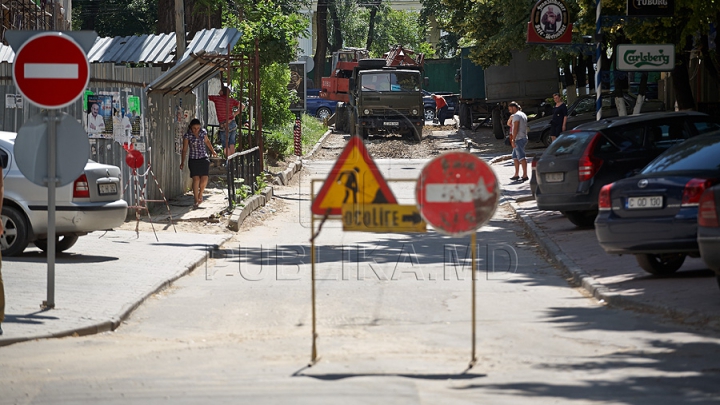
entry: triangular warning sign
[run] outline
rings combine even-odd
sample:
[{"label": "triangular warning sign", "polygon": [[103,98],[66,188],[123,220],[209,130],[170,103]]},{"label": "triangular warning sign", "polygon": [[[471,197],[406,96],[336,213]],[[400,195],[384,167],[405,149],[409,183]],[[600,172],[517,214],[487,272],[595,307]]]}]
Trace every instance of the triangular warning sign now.
[{"label": "triangular warning sign", "polygon": [[343,204],[351,203],[358,204],[383,203],[397,204],[396,199],[376,165],[370,156],[361,138],[357,136],[352,136],[340,155],[322,186],[311,207],[312,213],[318,215],[341,215]]}]

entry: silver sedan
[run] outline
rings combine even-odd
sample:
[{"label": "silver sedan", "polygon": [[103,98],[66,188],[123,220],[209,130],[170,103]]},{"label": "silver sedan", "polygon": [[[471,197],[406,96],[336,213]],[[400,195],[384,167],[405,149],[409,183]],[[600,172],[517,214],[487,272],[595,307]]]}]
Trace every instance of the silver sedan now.
[{"label": "silver sedan", "polygon": [[[56,252],[62,252],[73,246],[79,237],[93,231],[111,229],[122,224],[126,218],[128,205],[122,198],[121,170],[116,166],[101,164],[89,160],[82,174],[72,183],[56,189]],[[22,253],[29,244],[33,243],[42,250],[47,250],[48,227],[47,218],[48,208],[47,189],[31,182],[20,172],[13,153],[16,133],[0,131],[0,159],[4,165],[4,196],[2,210],[2,217],[4,232],[0,238],[0,245],[3,256],[10,256]]]}]

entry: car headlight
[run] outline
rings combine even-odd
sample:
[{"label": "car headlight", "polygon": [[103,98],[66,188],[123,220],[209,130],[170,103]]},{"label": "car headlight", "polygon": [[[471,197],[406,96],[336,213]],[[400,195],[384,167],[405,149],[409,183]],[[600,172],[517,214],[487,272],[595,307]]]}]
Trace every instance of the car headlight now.
[{"label": "car headlight", "polygon": [[418,111],[417,109],[413,109],[412,111],[412,115],[418,115]]},{"label": "car headlight", "polygon": [[363,111],[364,115],[369,115],[371,114],[371,110],[367,109],[363,109],[365,110]]}]

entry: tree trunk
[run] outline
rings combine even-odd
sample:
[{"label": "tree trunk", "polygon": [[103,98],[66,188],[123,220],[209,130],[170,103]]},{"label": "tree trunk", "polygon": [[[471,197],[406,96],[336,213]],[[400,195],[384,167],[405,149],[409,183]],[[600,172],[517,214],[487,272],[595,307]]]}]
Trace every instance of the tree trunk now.
[{"label": "tree trunk", "polygon": [[691,89],[688,70],[689,56],[688,54],[680,53],[676,53],[676,65],[672,73],[672,81],[678,107],[679,110],[694,110],[696,107],[694,98]]},{"label": "tree trunk", "polygon": [[590,94],[595,92],[595,71],[593,67],[594,57],[589,54],[585,59],[585,65],[587,73]]},{"label": "tree trunk", "polygon": [[366,44],[366,48],[368,51],[371,49],[372,41],[373,43],[374,33],[375,19],[377,12],[377,6],[373,6],[371,9],[369,19],[369,24],[368,35]]},{"label": "tree trunk", "polygon": [[328,7],[328,0],[318,0],[316,17],[317,23],[317,27],[316,31],[317,35],[316,52],[314,56],[314,82],[316,87],[321,87],[322,79],[325,69],[325,65],[328,43],[327,21]]},{"label": "tree trunk", "polygon": [[[184,0],[185,16],[185,29],[187,38],[191,38],[200,30],[212,28],[222,28],[222,8],[218,7],[216,11],[209,11],[209,9],[198,6],[196,7],[194,0]],[[171,33],[175,32],[175,20],[174,16],[175,4],[174,0],[157,0],[158,6],[158,14],[157,33]]]},{"label": "tree trunk", "polygon": [[329,10],[333,25],[332,36],[332,40],[329,52],[332,53],[342,48],[343,46],[343,38],[341,28],[341,23],[337,11],[337,0],[330,0],[329,6],[328,10]]},{"label": "tree trunk", "polygon": [[571,67],[569,62],[566,60],[562,62],[562,66],[564,73],[566,89],[566,96],[568,105],[572,104],[576,98],[576,90],[575,81],[573,77],[573,72],[571,71]]},{"label": "tree trunk", "polygon": [[648,77],[648,72],[641,72],[641,78],[638,90],[636,105],[634,106],[633,115],[637,115],[641,112],[641,108],[643,103],[646,98],[647,85]]},{"label": "tree trunk", "polygon": [[577,85],[579,95],[583,95],[587,94],[587,75],[586,64],[584,55],[580,54],[575,60],[574,71],[576,73]]}]

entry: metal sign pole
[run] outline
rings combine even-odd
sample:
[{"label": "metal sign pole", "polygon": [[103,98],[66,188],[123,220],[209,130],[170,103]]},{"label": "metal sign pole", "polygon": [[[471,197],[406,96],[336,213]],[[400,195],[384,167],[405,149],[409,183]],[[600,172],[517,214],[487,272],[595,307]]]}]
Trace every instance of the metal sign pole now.
[{"label": "metal sign pole", "polygon": [[472,328],[472,343],[471,360],[469,365],[469,369],[473,367],[477,360],[476,355],[476,263],[477,259],[476,238],[476,232],[471,233],[471,270],[472,274],[471,281],[471,292],[472,296],[471,300],[472,310],[471,320]]},{"label": "metal sign pole", "polygon": [[[311,365],[317,362],[317,347],[316,342],[317,338],[316,327],[316,309],[315,278],[315,242],[314,215],[311,211],[311,278],[312,323],[312,342]],[[311,199],[314,195],[314,182],[311,181]]]},{"label": "metal sign pole", "polygon": [[58,122],[55,109],[48,109],[47,114],[48,140],[48,148],[47,152],[48,166],[47,186],[48,192],[48,218],[47,241],[47,298],[43,305],[44,308],[50,309],[55,307],[54,297],[55,293],[55,252],[56,248],[55,237],[56,226],[55,222],[56,206],[56,185],[57,181],[56,172],[56,162],[57,148],[56,131]]}]

